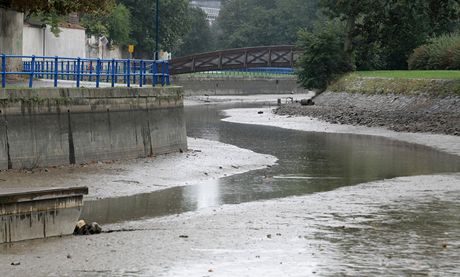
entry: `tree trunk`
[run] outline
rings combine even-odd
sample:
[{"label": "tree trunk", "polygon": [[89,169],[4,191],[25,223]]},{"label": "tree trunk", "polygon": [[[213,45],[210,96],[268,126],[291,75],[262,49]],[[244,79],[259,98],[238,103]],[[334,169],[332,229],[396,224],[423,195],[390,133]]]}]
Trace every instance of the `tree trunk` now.
[{"label": "tree trunk", "polygon": [[[7,54],[22,55],[23,47],[23,28],[24,14],[16,11],[0,8],[0,54]],[[22,70],[22,59],[7,59],[7,71],[17,71]]]}]

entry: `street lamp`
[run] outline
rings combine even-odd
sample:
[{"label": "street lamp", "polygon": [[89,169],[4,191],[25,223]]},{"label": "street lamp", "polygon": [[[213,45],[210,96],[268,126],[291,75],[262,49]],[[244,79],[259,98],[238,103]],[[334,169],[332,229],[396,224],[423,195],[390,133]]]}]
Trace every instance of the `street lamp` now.
[{"label": "street lamp", "polygon": [[158,60],[159,58],[159,23],[160,25],[159,18],[160,14],[159,13],[159,0],[156,0],[156,31],[155,48],[155,60]]}]

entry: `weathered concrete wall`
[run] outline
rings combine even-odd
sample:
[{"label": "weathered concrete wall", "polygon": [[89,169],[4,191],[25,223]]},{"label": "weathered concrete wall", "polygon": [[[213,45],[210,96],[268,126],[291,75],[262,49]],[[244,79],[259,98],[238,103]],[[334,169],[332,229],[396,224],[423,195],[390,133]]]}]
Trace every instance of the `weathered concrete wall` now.
[{"label": "weathered concrete wall", "polygon": [[[24,17],[23,13],[15,12],[17,11],[7,10],[0,8],[0,54],[11,54],[22,55],[23,29],[23,21]],[[16,71],[22,67],[22,61],[19,59],[9,59],[7,65],[9,71]]]},{"label": "weathered concrete wall", "polygon": [[85,30],[81,28],[70,28],[60,27],[61,31],[57,38],[51,31],[51,27],[47,26],[45,30],[39,27],[25,24],[23,34],[23,54],[25,55],[54,56],[77,57],[86,57],[86,39]]},{"label": "weathered concrete wall", "polygon": [[85,88],[3,89],[0,94],[0,169],[41,167],[53,165],[74,164],[103,160],[124,159],[143,157],[187,149],[185,124],[183,112],[183,97],[182,89],[178,87],[166,88],[107,88],[95,89]]},{"label": "weathered concrete wall", "polygon": [[305,89],[299,87],[296,78],[281,78],[277,79],[267,78],[241,78],[237,77],[207,78],[193,77],[173,76],[173,83],[184,87],[186,96],[205,95],[239,95],[262,94],[278,94],[301,93],[307,93]]},{"label": "weathered concrete wall", "polygon": [[72,234],[76,223],[83,207],[83,195],[88,193],[88,189],[84,186],[79,188],[55,189],[48,189],[36,191],[13,192],[0,194],[0,243],[20,241],[30,239],[42,238]]}]

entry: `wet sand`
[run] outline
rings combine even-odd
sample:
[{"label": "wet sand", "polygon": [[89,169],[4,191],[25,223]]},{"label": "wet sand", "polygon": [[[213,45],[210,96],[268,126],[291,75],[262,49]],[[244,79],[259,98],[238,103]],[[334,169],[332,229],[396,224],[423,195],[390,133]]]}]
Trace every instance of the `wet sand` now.
[{"label": "wet sand", "polygon": [[[407,177],[364,184],[306,196],[218,207],[185,214],[104,227],[119,230],[128,228],[132,230],[87,237],[68,237],[0,246],[1,256],[0,270],[3,276],[223,276],[368,276],[383,275],[390,276],[412,275],[455,276],[460,274],[460,238],[458,230],[460,219],[460,174],[447,175]],[[11,262],[21,262],[19,266],[11,266]]]},{"label": "wet sand", "polygon": [[[54,238],[41,241],[23,242],[0,246],[0,272],[6,276],[233,276],[368,276],[382,275],[391,276],[411,275],[456,276],[460,274],[460,173],[405,177],[367,183],[303,196],[214,207],[167,217],[149,219],[103,226],[116,232],[87,237]],[[312,119],[283,117],[272,115],[270,109],[227,110],[227,121],[323,132],[354,133],[369,135],[377,135],[425,145],[453,154],[460,155],[460,142],[458,137],[424,134],[397,133],[383,129],[328,124]],[[12,262],[21,262],[19,266],[11,266]]]},{"label": "wet sand", "polygon": [[275,164],[277,159],[273,156],[260,154],[251,151],[215,141],[193,138],[188,138],[189,151],[182,153],[163,155],[151,158],[122,161],[102,162],[91,164],[50,168],[39,168],[32,170],[13,170],[0,172],[0,182],[2,190],[11,191],[26,188],[67,187],[87,185],[89,189],[89,194],[85,200],[124,196],[150,192],[171,187],[191,185],[266,167]]}]

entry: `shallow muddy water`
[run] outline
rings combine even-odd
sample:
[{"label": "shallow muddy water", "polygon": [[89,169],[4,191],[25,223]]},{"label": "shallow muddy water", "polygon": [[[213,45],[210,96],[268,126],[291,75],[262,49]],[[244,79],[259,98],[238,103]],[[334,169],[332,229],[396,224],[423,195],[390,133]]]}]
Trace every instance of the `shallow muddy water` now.
[{"label": "shallow muddy water", "polygon": [[188,136],[220,141],[260,153],[276,156],[279,160],[277,165],[264,169],[231,176],[193,186],[177,187],[149,193],[116,198],[111,198],[86,202],[82,218],[101,223],[112,223],[179,213],[226,204],[235,204],[260,200],[304,195],[377,180],[394,178],[400,176],[409,176],[460,171],[460,157],[443,153],[427,147],[371,136],[344,134],[331,134],[296,131],[270,127],[222,122],[222,110],[243,105],[222,105],[193,106],[185,108]]},{"label": "shallow muddy water", "polygon": [[[460,158],[434,150],[428,147],[372,136],[304,132],[270,127],[223,122],[221,110],[242,105],[186,107],[188,135],[234,145],[278,158],[278,163],[270,167],[183,187],[172,187],[154,192],[85,202],[82,218],[103,224],[104,233],[94,236],[71,236],[6,244],[0,246],[0,272],[6,276],[300,276],[460,276]],[[96,168],[89,179],[79,179],[82,186],[102,176],[115,174],[113,170],[123,168],[133,174],[141,174],[137,186],[147,186],[148,174],[142,175],[160,163],[153,161],[122,162],[108,172],[102,173]],[[194,144],[205,153],[204,145],[211,145],[204,139],[201,144]],[[191,164],[200,162],[201,167],[209,169],[200,157]],[[260,165],[273,163],[263,159]],[[230,167],[227,160],[222,172]],[[220,170],[217,162],[212,170]],[[253,152],[247,159],[253,161]]]}]

